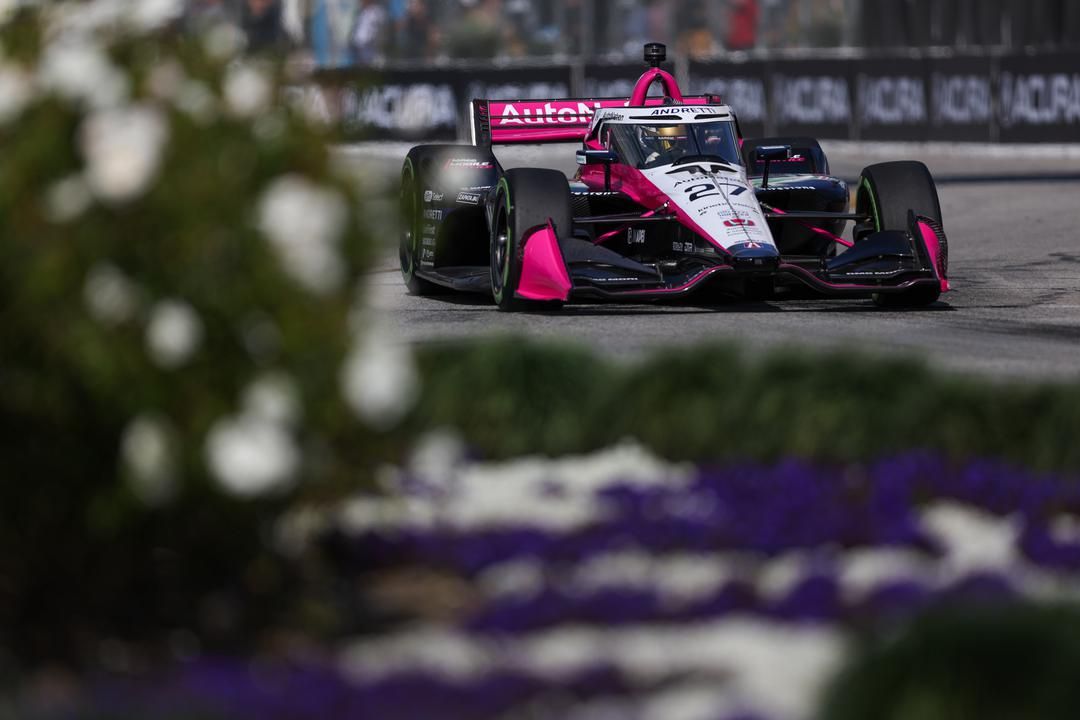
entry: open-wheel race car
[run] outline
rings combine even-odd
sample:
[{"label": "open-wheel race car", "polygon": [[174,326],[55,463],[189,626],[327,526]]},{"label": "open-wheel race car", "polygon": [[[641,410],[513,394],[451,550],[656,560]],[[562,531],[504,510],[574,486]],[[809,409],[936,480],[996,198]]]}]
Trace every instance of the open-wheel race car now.
[{"label": "open-wheel race car", "polygon": [[[878,163],[862,170],[852,209],[848,183],[829,174],[828,161],[817,140],[798,137],[743,139],[735,112],[714,95],[683,96],[674,78],[660,67],[666,49],[653,43],[644,50],[648,67],[629,99],[473,100],[470,105],[472,143],[468,145],[422,145],[410,149],[402,168],[400,261],[406,286],[415,295],[453,290],[490,293],[501,310],[547,308],[578,300],[657,299],[700,293],[773,298],[796,285],[827,296],[870,296],[881,306],[925,306],[947,291],[947,245],[935,183],[924,164],[910,161]],[[556,169],[503,168],[492,149],[495,145],[581,142],[576,154],[579,170],[572,180]],[[654,83],[663,89],[663,97],[648,95]],[[842,236],[847,222],[854,222],[850,240]]]}]

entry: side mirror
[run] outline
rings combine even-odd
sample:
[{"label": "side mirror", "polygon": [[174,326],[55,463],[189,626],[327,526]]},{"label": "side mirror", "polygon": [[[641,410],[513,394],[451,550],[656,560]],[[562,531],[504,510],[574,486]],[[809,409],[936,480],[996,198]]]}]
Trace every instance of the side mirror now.
[{"label": "side mirror", "polygon": [[789,145],[776,145],[774,146],[757,146],[754,151],[755,159],[759,161],[764,161],[764,168],[762,182],[762,189],[767,189],[768,185],[770,165],[773,161],[790,159],[793,148]]},{"label": "side mirror", "polygon": [[577,164],[582,165],[609,164],[614,163],[618,161],[616,154],[612,151],[604,149],[586,149],[576,151]]},{"label": "side mirror", "polygon": [[757,146],[754,151],[756,159],[768,162],[776,160],[786,160],[790,158],[792,149],[791,145],[778,145],[774,146]]},{"label": "side mirror", "polygon": [[605,188],[606,192],[611,190],[611,164],[618,162],[618,157],[613,151],[605,149],[583,149],[576,152],[577,163],[580,165],[591,165],[604,164]]}]

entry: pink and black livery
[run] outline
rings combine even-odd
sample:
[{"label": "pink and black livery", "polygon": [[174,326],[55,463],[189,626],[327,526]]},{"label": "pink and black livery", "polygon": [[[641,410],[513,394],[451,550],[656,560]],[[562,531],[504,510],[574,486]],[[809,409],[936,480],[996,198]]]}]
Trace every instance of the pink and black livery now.
[{"label": "pink and black livery", "polygon": [[[852,209],[849,184],[829,174],[828,162],[818,142],[809,138],[742,139],[735,112],[714,95],[683,96],[674,78],[659,67],[666,53],[662,44],[648,44],[644,55],[649,66],[629,99],[473,100],[470,105],[471,145],[421,145],[410,150],[402,170],[400,259],[407,288],[418,295],[453,290],[490,293],[502,310],[548,307],[579,300],[650,299],[715,293],[780,298],[794,285],[828,296],[872,297],[880,305],[925,306],[948,290],[947,246],[935,184],[924,164],[908,161],[881,163],[863,169]],[[505,168],[493,151],[496,146],[577,142],[578,173],[571,179],[557,169]],[[855,223],[850,237],[841,234],[849,221]]]}]

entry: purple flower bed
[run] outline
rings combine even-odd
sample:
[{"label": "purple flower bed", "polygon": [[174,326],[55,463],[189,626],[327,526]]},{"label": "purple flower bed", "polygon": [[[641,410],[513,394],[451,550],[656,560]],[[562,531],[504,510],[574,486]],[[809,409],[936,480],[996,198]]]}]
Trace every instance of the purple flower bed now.
[{"label": "purple flower bed", "polygon": [[812,715],[817,695],[847,654],[847,641],[856,630],[895,624],[935,606],[1070,596],[1080,555],[1080,482],[983,460],[957,464],[926,453],[910,453],[862,467],[822,466],[794,460],[772,465],[735,465],[697,470],[655,463],[632,451],[615,451],[598,459],[546,464],[540,460],[492,466],[462,462],[437,481],[412,471],[400,473],[396,497],[359,498],[340,512],[325,514],[301,540],[321,546],[339,576],[361,578],[361,587],[377,587],[385,575],[408,567],[458,579],[469,600],[443,620],[407,623],[343,643],[340,651],[320,665],[253,669],[241,662],[196,662],[155,681],[102,684],[94,703],[107,717],[338,718],[460,718],[547,717],[710,718],[761,717],[794,720]]}]

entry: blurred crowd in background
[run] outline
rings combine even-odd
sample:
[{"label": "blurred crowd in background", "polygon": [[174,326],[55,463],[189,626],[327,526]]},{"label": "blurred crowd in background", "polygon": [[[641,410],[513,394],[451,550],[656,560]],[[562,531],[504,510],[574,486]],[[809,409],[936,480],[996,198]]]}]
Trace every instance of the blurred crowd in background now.
[{"label": "blurred crowd in background", "polygon": [[638,57],[644,41],[659,41],[693,57],[713,57],[731,51],[810,47],[1059,47],[1080,46],[1080,3],[1070,0],[715,0],[707,2],[700,0],[191,0],[185,24],[193,31],[223,20],[240,24],[246,33],[251,51],[305,51],[319,67],[377,65],[389,62],[442,62],[460,59],[501,59],[562,56],[617,59]]}]

